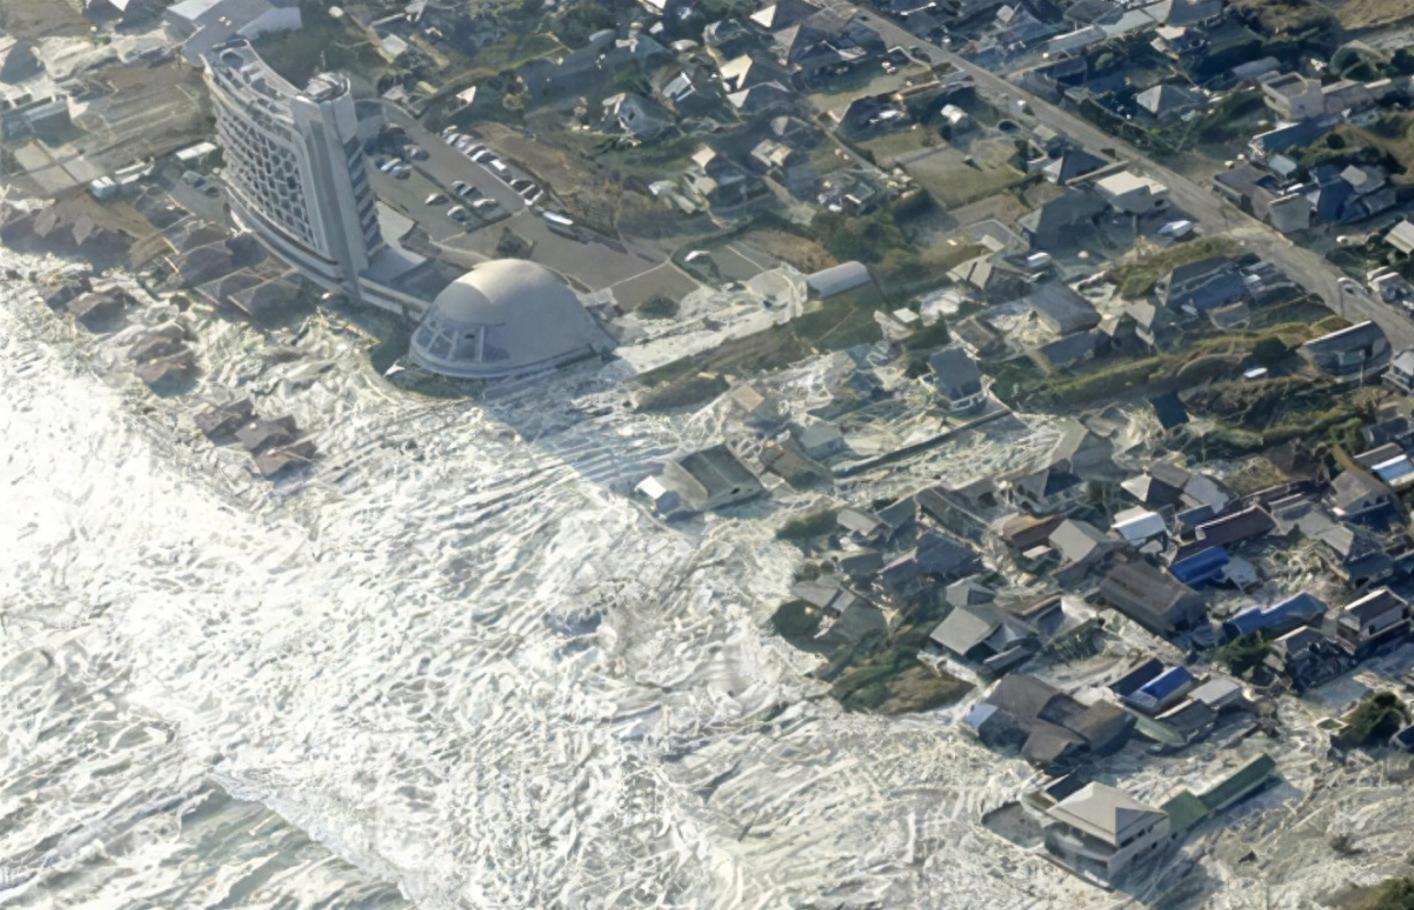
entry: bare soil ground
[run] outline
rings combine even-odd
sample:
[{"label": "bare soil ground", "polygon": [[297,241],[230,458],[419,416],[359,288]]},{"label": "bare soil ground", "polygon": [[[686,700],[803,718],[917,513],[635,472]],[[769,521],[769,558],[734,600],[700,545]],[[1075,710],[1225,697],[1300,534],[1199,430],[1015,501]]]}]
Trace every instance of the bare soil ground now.
[{"label": "bare soil ground", "polygon": [[1414,20],[1414,5],[1406,0],[1345,0],[1334,5],[1337,18],[1346,29],[1355,30],[1385,26],[1405,20]]},{"label": "bare soil ground", "polygon": [[90,27],[74,6],[63,0],[4,0],[0,5],[0,30],[17,38],[34,39],[44,37],[74,36],[88,34]]},{"label": "bare soil ground", "polygon": [[758,228],[749,231],[738,238],[741,243],[761,250],[773,257],[789,264],[807,274],[837,264],[837,260],[816,240],[776,229]]}]

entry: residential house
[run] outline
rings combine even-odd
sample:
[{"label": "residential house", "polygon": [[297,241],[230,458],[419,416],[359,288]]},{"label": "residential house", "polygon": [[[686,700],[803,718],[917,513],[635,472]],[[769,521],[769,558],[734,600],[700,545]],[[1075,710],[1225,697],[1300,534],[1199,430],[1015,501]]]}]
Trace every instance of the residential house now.
[{"label": "residential house", "polygon": [[1093,227],[1096,220],[1105,210],[1107,201],[1088,188],[1068,187],[1065,193],[1043,204],[1020,218],[1018,222],[1034,249],[1051,249],[1074,243],[1077,237],[1083,237],[1086,227]]},{"label": "residential house", "polygon": [[1116,882],[1137,865],[1155,858],[1170,841],[1170,818],[1166,813],[1133,798],[1119,789],[1100,783],[1091,783],[1046,809],[1047,823],[1044,837],[1046,849],[1059,860],[1079,873],[1096,877],[1105,882]]},{"label": "residential house", "polygon": [[720,64],[719,69],[719,77],[724,90],[729,93],[736,93],[762,83],[777,81],[784,77],[783,72],[775,65],[747,54],[743,54]]},{"label": "residential house", "polygon": [[949,270],[948,277],[953,281],[973,289],[987,302],[998,302],[1012,300],[1024,293],[1028,285],[1025,274],[994,253],[989,253],[965,261]]},{"label": "residential house", "polygon": [[770,112],[788,109],[795,101],[794,93],[779,81],[756,82],[742,90],[730,92],[726,97],[732,107],[743,114],[765,114]]},{"label": "residential house", "polygon": [[1371,532],[1361,526],[1339,523],[1331,523],[1310,534],[1319,544],[1317,552],[1330,571],[1347,585],[1357,588],[1389,579],[1394,573],[1394,564],[1385,547]]},{"label": "residential house", "polygon": [[1142,215],[1166,208],[1169,203],[1169,189],[1159,181],[1124,170],[1095,181],[1094,188],[1110,207],[1121,214]]},{"label": "residential house", "polygon": [[1384,239],[1387,244],[1402,254],[1407,256],[1414,252],[1414,223],[1407,218],[1403,219],[1387,232]]},{"label": "residential house", "polygon": [[1027,760],[1041,767],[1068,766],[1091,757],[1108,754],[1123,746],[1133,729],[1135,719],[1112,703],[1102,701],[1086,706],[1041,680],[1023,673],[1013,672],[1000,679],[987,694],[970,708],[964,719],[964,725],[975,733],[984,744],[993,749],[1018,748]]},{"label": "residential house", "polygon": [[1236,263],[1224,257],[1211,257],[1175,267],[1157,283],[1156,292],[1160,300],[1172,311],[1201,315],[1230,304],[1243,300],[1247,297],[1247,289],[1240,270]]},{"label": "residential house", "polygon": [[1010,481],[1008,491],[1013,503],[1035,515],[1045,515],[1072,512],[1083,503],[1086,495],[1086,485],[1080,477],[1069,469],[1056,465],[1048,465],[1040,469],[1021,474]]},{"label": "residential house", "polygon": [[1110,337],[1097,329],[1076,333],[1042,344],[1028,351],[1028,356],[1047,374],[1062,372],[1095,358],[1109,349]]},{"label": "residential house", "polygon": [[1126,304],[1124,313],[1133,320],[1135,336],[1148,347],[1156,351],[1163,351],[1174,345],[1179,339],[1182,333],[1177,319],[1172,311],[1147,299]]},{"label": "residential house", "polygon": [[746,202],[758,185],[748,173],[720,151],[710,146],[704,146],[691,157],[692,166],[686,178],[689,187],[714,208],[726,208]]},{"label": "residential house", "polygon": [[1106,166],[1107,162],[1083,149],[1072,147],[1065,147],[1060,153],[1049,159],[1041,168],[1041,173],[1047,181],[1060,186],[1068,186],[1073,182]]},{"label": "residential house", "polygon": [[1029,624],[1001,609],[987,604],[967,604],[954,607],[945,618],[929,635],[929,640],[956,658],[976,664],[991,673],[1004,674],[1028,660],[1039,650],[1041,643],[1038,631]]},{"label": "residential house", "polygon": [[1386,588],[1379,588],[1344,606],[1336,617],[1336,642],[1356,660],[1361,660],[1408,638],[1410,630],[1409,603]]},{"label": "residential house", "polygon": [[1098,595],[1103,602],[1155,634],[1167,636],[1196,627],[1206,621],[1206,613],[1202,599],[1197,593],[1166,572],[1144,561],[1130,560],[1115,565],[1101,582]]},{"label": "residential house", "polygon": [[819,7],[804,0],[781,0],[763,7],[750,15],[749,20],[752,24],[767,32],[774,32],[802,22],[821,11]]},{"label": "residential house", "polygon": [[1302,592],[1268,606],[1252,606],[1233,615],[1222,623],[1221,630],[1224,639],[1229,640],[1252,634],[1260,634],[1265,638],[1276,638],[1301,627],[1319,624],[1328,611],[1327,604],[1307,592]]},{"label": "residential house", "polygon": [[1039,323],[1057,336],[1064,336],[1093,329],[1100,324],[1100,316],[1093,306],[1082,296],[1069,286],[1060,282],[1051,282],[1034,287],[1020,302],[1028,308]]},{"label": "residential house", "polygon": [[1352,224],[1378,215],[1394,207],[1398,201],[1395,190],[1388,182],[1386,173],[1380,167],[1321,165],[1311,171],[1312,183],[1305,192],[1316,220],[1344,224]]},{"label": "residential house", "polygon": [[948,411],[952,413],[965,413],[979,407],[985,400],[986,396],[981,381],[981,374],[976,364],[964,350],[957,346],[948,346],[937,351],[927,359],[932,375],[931,381]]},{"label": "residential house", "polygon": [[631,93],[619,93],[605,98],[602,103],[604,124],[610,129],[633,139],[644,141],[656,138],[672,127],[674,123],[671,115],[650,99]]},{"label": "residential house", "polygon": [[1284,121],[1301,121],[1326,113],[1325,102],[1319,81],[1293,72],[1262,81],[1261,86],[1264,103]]},{"label": "residential house", "polygon": [[1224,0],[1162,0],[1147,11],[1160,23],[1168,26],[1185,27],[1211,26],[1220,22],[1224,14]]},{"label": "residential house", "polygon": [[981,567],[980,557],[972,549],[957,541],[938,532],[928,531],[921,536],[915,546],[884,567],[878,578],[885,589],[895,595],[904,595],[915,590],[926,580],[948,583],[976,573]]},{"label": "residential house", "polygon": [[663,517],[675,517],[722,508],[760,495],[764,490],[756,476],[724,445],[720,444],[666,461],[659,472],[640,483],[637,490],[648,498],[657,514]]},{"label": "residential house", "polygon": [[1390,362],[1389,367],[1383,378],[1387,382],[1407,394],[1414,394],[1414,349],[1404,349],[1393,356]]},{"label": "residential house", "polygon": [[1058,564],[1050,573],[1052,580],[1063,587],[1076,587],[1096,573],[1096,568],[1115,550],[1115,542],[1088,522],[1065,518],[1052,532],[1047,540],[1047,544],[1058,559]]},{"label": "residential house", "polygon": [[1206,105],[1206,98],[1196,91],[1176,83],[1161,83],[1143,91],[1136,95],[1135,102],[1136,108],[1150,119],[1157,121],[1162,121],[1183,116],[1201,108]]},{"label": "residential house", "polygon": [[1311,222],[1312,208],[1309,199],[1296,188],[1287,189],[1275,175],[1252,164],[1244,162],[1226,170],[1218,172],[1213,178],[1214,189],[1239,207],[1266,222],[1284,234],[1309,228]]},{"label": "residential house", "polygon": [[1332,480],[1329,501],[1332,514],[1338,519],[1344,521],[1358,520],[1389,511],[1397,510],[1398,500],[1393,491],[1385,482],[1363,468],[1352,466]]},{"label": "residential house", "polygon": [[1305,342],[1299,350],[1300,355],[1318,370],[1330,377],[1342,381],[1361,382],[1378,377],[1388,366],[1392,353],[1390,343],[1382,330],[1374,322],[1367,320]]},{"label": "residential house", "polygon": [[1286,678],[1295,692],[1300,693],[1334,679],[1350,667],[1350,659],[1346,652],[1315,628],[1300,627],[1278,637],[1272,642],[1263,662],[1268,668]]}]

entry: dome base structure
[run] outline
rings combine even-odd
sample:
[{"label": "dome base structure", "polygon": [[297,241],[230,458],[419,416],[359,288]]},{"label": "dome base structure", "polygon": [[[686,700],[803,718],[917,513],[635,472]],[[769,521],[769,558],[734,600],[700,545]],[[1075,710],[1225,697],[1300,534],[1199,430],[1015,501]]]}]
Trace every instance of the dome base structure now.
[{"label": "dome base structure", "polygon": [[532,261],[502,258],[477,265],[438,294],[413,334],[409,352],[411,361],[424,370],[442,376],[465,379],[500,379],[548,370],[607,351],[614,342],[584,306],[577,294],[555,273]]}]

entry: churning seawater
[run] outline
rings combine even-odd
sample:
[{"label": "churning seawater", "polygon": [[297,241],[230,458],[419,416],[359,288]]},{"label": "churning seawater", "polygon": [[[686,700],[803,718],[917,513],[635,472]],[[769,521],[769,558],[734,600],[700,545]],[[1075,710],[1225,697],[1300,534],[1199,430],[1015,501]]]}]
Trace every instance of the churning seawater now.
[{"label": "churning seawater", "polygon": [[[89,336],[43,306],[26,281],[0,286],[0,901],[19,907],[166,908],[543,908],[1014,907],[1084,903],[1064,877],[978,831],[980,813],[1014,792],[1024,772],[959,738],[945,717],[890,719],[843,714],[804,673],[813,663],[770,634],[766,619],[784,596],[798,556],[771,537],[773,522],[724,517],[674,530],[657,526],[621,494],[654,460],[679,446],[713,442],[719,431],[706,417],[646,418],[626,413],[609,384],[589,373],[512,387],[485,401],[430,400],[393,388],[371,370],[363,339],[323,314],[273,335],[215,317],[194,321],[204,376],[192,394],[167,400],[147,392],[124,361],[124,336]],[[310,476],[272,486],[253,477],[243,454],[210,446],[189,422],[199,401],[224,389],[250,395],[265,416],[291,412],[314,434],[324,456]]]}]

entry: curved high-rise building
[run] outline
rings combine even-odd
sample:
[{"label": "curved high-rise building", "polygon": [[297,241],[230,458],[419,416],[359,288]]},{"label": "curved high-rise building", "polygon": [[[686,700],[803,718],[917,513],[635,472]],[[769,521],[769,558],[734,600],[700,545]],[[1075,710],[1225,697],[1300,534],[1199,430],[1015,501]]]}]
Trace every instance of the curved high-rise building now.
[{"label": "curved high-rise building", "polygon": [[217,136],[225,154],[225,180],[235,217],[273,251],[317,283],[364,300],[366,288],[360,277],[384,247],[359,137],[354,101],[347,78],[331,73],[316,75],[303,90],[297,89],[267,65],[244,37],[211,48],[203,57],[206,79],[216,110]]}]

